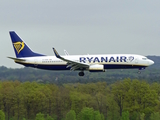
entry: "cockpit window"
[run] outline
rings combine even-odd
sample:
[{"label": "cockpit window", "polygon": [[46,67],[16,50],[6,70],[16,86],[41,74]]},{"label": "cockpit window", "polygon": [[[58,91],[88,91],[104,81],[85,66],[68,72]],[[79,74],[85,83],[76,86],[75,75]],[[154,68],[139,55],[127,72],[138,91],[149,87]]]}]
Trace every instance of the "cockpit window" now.
[{"label": "cockpit window", "polygon": [[142,58],[143,60],[147,60],[147,58]]}]

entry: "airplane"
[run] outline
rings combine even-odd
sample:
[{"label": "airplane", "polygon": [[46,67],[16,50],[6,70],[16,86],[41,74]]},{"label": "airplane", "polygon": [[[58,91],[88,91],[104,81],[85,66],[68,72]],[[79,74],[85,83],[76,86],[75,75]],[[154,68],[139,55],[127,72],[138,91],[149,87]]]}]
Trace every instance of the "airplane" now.
[{"label": "airplane", "polygon": [[27,67],[31,67],[36,68],[48,70],[63,70],[80,71],[78,76],[84,76],[84,71],[97,72],[105,72],[106,69],[137,69],[142,70],[151,65],[155,62],[151,60],[146,57],[141,55],[131,54],[110,54],[90,55],[69,55],[67,51],[65,50],[64,49],[65,56],[61,56],[56,50],[54,47],[53,49],[55,56],[49,56],[33,52],[27,45],[14,31],[9,31],[16,57],[7,57],[11,59],[12,59],[17,63],[23,65]]}]

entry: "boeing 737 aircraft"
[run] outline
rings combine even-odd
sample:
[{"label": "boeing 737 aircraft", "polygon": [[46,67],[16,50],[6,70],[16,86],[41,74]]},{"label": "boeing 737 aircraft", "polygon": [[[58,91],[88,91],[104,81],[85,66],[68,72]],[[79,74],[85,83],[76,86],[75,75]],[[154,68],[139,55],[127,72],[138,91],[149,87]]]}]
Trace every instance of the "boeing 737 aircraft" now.
[{"label": "boeing 737 aircraft", "polygon": [[149,66],[153,64],[154,64],[154,62],[146,57],[144,56],[132,54],[111,54],[91,55],[69,55],[67,51],[65,51],[66,56],[60,56],[54,47],[53,50],[55,54],[55,56],[48,56],[41,54],[33,52],[22,40],[14,31],[10,31],[10,35],[13,45],[14,50],[16,55],[16,58],[12,57],[8,57],[8,58],[13,59],[16,63],[21,64],[27,67],[32,67],[41,69],[52,70],[70,70],[72,71],[79,70],[79,76],[84,76],[84,71],[97,72],[104,72],[106,68],[107,69],[131,69],[136,68],[140,70],[144,69]]}]

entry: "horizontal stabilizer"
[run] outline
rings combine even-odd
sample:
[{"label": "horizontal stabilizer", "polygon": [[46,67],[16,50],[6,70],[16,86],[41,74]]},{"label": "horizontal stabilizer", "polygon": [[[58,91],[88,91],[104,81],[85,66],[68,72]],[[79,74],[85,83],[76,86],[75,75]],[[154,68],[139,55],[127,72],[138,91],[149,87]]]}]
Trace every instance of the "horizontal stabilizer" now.
[{"label": "horizontal stabilizer", "polygon": [[24,59],[14,58],[12,57],[7,57],[14,60],[15,61],[27,61]]}]

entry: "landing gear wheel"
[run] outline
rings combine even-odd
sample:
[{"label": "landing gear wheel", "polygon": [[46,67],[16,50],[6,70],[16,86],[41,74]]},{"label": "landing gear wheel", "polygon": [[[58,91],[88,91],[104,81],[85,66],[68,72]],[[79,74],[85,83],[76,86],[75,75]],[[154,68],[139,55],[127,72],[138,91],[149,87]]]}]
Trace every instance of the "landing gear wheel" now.
[{"label": "landing gear wheel", "polygon": [[79,72],[79,76],[84,76],[84,72]]}]

